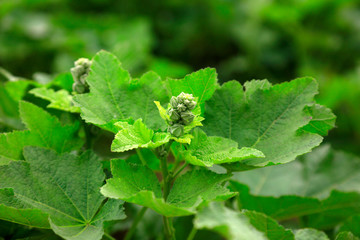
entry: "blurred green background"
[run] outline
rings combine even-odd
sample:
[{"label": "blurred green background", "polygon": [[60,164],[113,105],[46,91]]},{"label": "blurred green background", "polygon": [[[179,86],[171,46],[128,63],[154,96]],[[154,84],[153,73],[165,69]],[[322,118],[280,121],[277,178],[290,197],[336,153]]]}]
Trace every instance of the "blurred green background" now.
[{"label": "blurred green background", "polygon": [[0,63],[2,79],[8,78],[10,73],[14,75],[44,83],[53,79],[57,74],[69,71],[76,59],[82,57],[91,57],[102,48],[115,53],[133,76],[138,76],[148,70],[154,70],[162,76],[180,78],[191,71],[210,66],[217,68],[220,83],[234,79],[243,83],[247,80],[268,78],[273,83],[290,80],[297,77],[310,76],[314,77],[319,81],[320,93],[317,98],[318,102],[331,108],[337,116],[337,126],[326,139],[336,149],[343,149],[360,154],[360,0],[194,0],[190,1],[172,0],[149,1],[137,0],[84,0],[0,0]]}]

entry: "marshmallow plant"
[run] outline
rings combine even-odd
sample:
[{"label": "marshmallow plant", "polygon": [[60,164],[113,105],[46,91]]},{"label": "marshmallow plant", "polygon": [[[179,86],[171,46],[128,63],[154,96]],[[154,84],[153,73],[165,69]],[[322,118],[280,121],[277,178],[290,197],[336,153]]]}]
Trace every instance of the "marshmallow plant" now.
[{"label": "marshmallow plant", "polygon": [[[33,88],[30,93],[49,102],[48,108],[56,109],[71,116],[65,125],[58,118],[42,108],[26,101],[20,101],[20,115],[26,130],[0,134],[0,219],[37,228],[51,229],[57,235],[65,239],[83,240],[114,239],[111,224],[127,221],[125,239],[141,239],[138,227],[145,222],[145,216],[154,216],[154,223],[161,215],[163,234],[159,239],[201,239],[199,230],[213,231],[228,239],[293,239],[297,236],[310,236],[323,233],[316,230],[288,230],[276,221],[306,217],[311,220],[311,214],[321,214],[332,207],[309,207],[312,201],[323,206],[316,194],[305,196],[300,191],[291,199],[270,198],[263,200],[258,194],[280,196],[287,192],[280,189],[292,189],[291,172],[281,169],[281,164],[289,165],[295,175],[299,169],[288,163],[317,147],[334,124],[335,117],[330,110],[314,101],[318,86],[314,79],[307,77],[275,85],[266,80],[252,80],[242,84],[236,81],[218,84],[216,69],[206,68],[188,75],[181,79],[161,79],[159,75],[150,71],[138,78],[132,78],[113,54],[101,50],[92,60],[81,58],[70,71],[74,81],[72,89],[59,89],[51,85]],[[112,141],[108,147],[112,154],[99,154],[94,128],[103,133],[111,133]],[[323,197],[335,201],[346,193],[325,194],[333,189],[319,184],[317,191],[326,190]],[[190,221],[186,228],[179,223],[186,218]],[[125,221],[127,208],[133,210]],[[331,228],[340,222],[332,219]],[[276,206],[280,212],[275,211],[272,206]],[[319,154],[324,157],[328,152]]]}]

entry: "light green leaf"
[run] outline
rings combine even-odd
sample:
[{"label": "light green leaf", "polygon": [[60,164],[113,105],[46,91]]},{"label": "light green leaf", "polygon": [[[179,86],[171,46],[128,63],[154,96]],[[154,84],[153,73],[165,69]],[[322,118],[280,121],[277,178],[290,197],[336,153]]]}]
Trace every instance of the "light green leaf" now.
[{"label": "light green leaf", "polygon": [[132,118],[134,120],[142,118],[146,125],[155,130],[165,128],[165,124],[161,119],[153,102],[156,100],[163,102],[168,102],[168,99],[165,88],[159,76],[153,72],[149,72],[145,74],[139,79],[131,79],[129,73],[122,68],[117,58],[110,53],[101,50],[93,59],[89,74],[87,78],[87,82],[90,87],[90,93],[74,95],[74,101],[81,110],[81,115],[84,120],[116,133],[116,129],[112,126],[115,122]]},{"label": "light green leaf", "polygon": [[[87,152],[78,157],[67,153],[60,156],[51,150],[37,147],[25,147],[24,154],[26,161],[17,161],[5,166],[0,166],[0,188],[13,189],[13,195],[12,202],[7,199],[1,202],[1,206],[18,209],[22,212],[31,211],[46,214],[49,216],[50,225],[55,233],[66,239],[87,240],[92,240],[101,239],[103,232],[103,222],[115,219],[123,219],[124,215],[121,207],[122,201],[110,200],[103,204],[105,198],[100,194],[99,190],[105,178],[100,161],[94,154]],[[29,214],[22,219],[16,218],[17,222],[25,225],[29,225]],[[11,217],[12,212],[0,212],[0,218],[7,219]],[[34,215],[33,217],[40,221],[40,217]],[[39,227],[45,227],[41,223]],[[0,200],[4,200],[1,196]]]},{"label": "light green leaf", "polygon": [[305,107],[305,111],[308,111],[311,116],[312,117],[310,122],[305,126],[302,129],[306,131],[319,134],[324,136],[328,134],[328,131],[334,127],[335,127],[335,123],[336,117],[332,112],[330,109],[318,104],[314,104],[314,105]]},{"label": "light green leaf", "polygon": [[166,143],[170,140],[170,134],[166,133],[154,133],[154,131],[146,127],[146,126],[141,119],[137,119],[133,125],[131,125],[126,122],[119,122],[114,125],[119,126],[117,127],[123,128],[115,136],[115,138],[111,146],[111,150],[115,152],[122,152],[137,148],[155,148]]},{"label": "light green leaf", "polygon": [[237,212],[226,207],[218,203],[211,203],[209,206],[201,210],[195,217],[194,224],[197,229],[207,229],[215,231],[219,233],[227,239],[232,240],[245,240],[254,239],[258,240],[265,239],[274,240],[285,239],[290,240],[295,238],[290,230],[286,230],[275,221],[263,214],[255,212],[247,211]]},{"label": "light green leaf", "polygon": [[70,126],[62,126],[58,119],[40,108],[28,102],[20,101],[20,115],[22,120],[28,129],[24,131],[12,131],[14,132],[0,134],[0,165],[5,163],[12,159],[16,160],[23,159],[22,152],[24,146],[38,146],[50,148],[55,150],[59,153],[67,152],[78,148],[82,145],[82,141],[78,138],[75,135],[78,129],[78,124]]},{"label": "light green leaf", "polygon": [[40,98],[50,101],[50,104],[46,107],[51,108],[58,109],[64,111],[75,113],[79,113],[80,112],[80,108],[73,106],[72,97],[73,96],[69,94],[69,92],[65,90],[61,90],[55,91],[52,89],[50,89],[42,87],[43,88],[36,88],[31,90],[30,93],[31,93]]},{"label": "light green leaf", "polygon": [[316,230],[316,229],[307,228],[305,229],[301,229],[297,231],[296,230],[295,236],[295,240],[329,240],[328,236],[323,232],[321,231]]},{"label": "light green leaf", "polygon": [[308,105],[314,103],[314,96],[317,92],[317,84],[315,80],[311,78],[300,78],[293,81],[275,85],[270,88],[269,84],[249,83],[244,85],[250,88],[250,92],[244,91],[240,83],[233,81],[223,84],[221,88],[216,91],[210,100],[205,103],[205,112],[204,131],[210,136],[219,136],[229,138],[236,141],[240,147],[249,147],[259,149],[266,157],[245,160],[240,163],[226,164],[227,169],[235,171],[251,169],[252,168],[284,163],[292,161],[298,156],[308,152],[313,148],[319,145],[322,140],[320,135],[304,131],[299,131],[299,129],[308,124],[311,119],[309,112],[303,109]]},{"label": "light green leaf", "polygon": [[172,79],[168,78],[166,81],[167,88],[171,96],[178,96],[181,92],[188,93],[192,94],[194,97],[198,97],[198,103],[201,104],[205,102],[206,100],[210,99],[215,90],[218,86],[217,81],[217,74],[215,69],[211,68],[206,68],[198,71],[185,76],[183,79]]},{"label": "light green leaf", "polygon": [[195,129],[193,133],[194,138],[191,143],[189,147],[184,151],[183,155],[186,161],[194,165],[205,166],[210,167],[215,164],[220,164],[241,161],[245,159],[252,158],[261,158],[265,156],[259,151],[255,149],[244,147],[238,150],[238,143],[230,139],[219,137],[208,137],[203,131],[199,129]]},{"label": "light green leaf", "polygon": [[144,166],[130,164],[123,160],[111,160],[113,178],[107,180],[106,185],[101,188],[101,193],[107,197],[119,199],[151,208],[160,214],[170,217],[190,215],[195,213],[197,208],[203,201],[220,200],[225,200],[235,195],[220,184],[226,180],[231,176],[227,174],[220,175],[205,169],[189,172],[177,178],[169,195],[166,202],[162,197],[161,188],[158,180],[155,174],[148,168]]}]

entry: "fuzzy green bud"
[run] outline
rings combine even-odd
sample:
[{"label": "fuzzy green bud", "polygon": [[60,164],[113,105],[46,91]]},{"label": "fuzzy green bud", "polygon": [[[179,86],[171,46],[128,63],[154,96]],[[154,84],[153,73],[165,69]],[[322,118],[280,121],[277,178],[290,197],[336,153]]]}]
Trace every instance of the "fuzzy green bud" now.
[{"label": "fuzzy green bud", "polygon": [[177,107],[178,111],[183,112],[187,110],[187,108],[184,104],[180,103],[180,105],[179,103]]},{"label": "fuzzy green bud", "polygon": [[172,121],[176,121],[180,120],[180,114],[174,109],[170,108],[167,112],[167,113]]},{"label": "fuzzy green bud", "polygon": [[195,116],[192,112],[188,111],[184,112],[181,113],[181,118],[184,124],[187,125],[188,125],[194,120]]},{"label": "fuzzy green bud", "polygon": [[[88,59],[84,58],[79,58],[75,63],[75,67],[71,68],[71,73],[74,79],[73,90],[78,93],[82,93],[87,92],[89,87],[86,81],[86,77],[87,77],[90,70],[90,67],[92,62]],[[80,87],[80,85],[83,85],[83,87]]]},{"label": "fuzzy green bud", "polygon": [[172,108],[176,108],[178,104],[177,97],[173,96],[170,100],[170,104]]},{"label": "fuzzy green bud", "polygon": [[176,123],[178,124],[175,124],[171,126],[168,127],[168,131],[173,135],[176,137],[179,137],[183,135],[184,133],[184,125],[180,124]]}]

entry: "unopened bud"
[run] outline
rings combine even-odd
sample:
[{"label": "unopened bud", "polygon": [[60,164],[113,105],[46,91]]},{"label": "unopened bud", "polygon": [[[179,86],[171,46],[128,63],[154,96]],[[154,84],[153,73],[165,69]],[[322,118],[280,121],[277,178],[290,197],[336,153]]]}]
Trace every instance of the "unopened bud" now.
[{"label": "unopened bud", "polygon": [[187,125],[188,125],[194,120],[195,116],[192,112],[188,111],[184,112],[181,113],[181,118],[184,124]]},{"label": "unopened bud", "polygon": [[184,126],[181,124],[175,124],[173,125],[168,127],[168,131],[173,135],[176,137],[179,137],[183,135],[184,131]]}]

